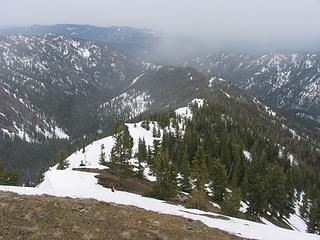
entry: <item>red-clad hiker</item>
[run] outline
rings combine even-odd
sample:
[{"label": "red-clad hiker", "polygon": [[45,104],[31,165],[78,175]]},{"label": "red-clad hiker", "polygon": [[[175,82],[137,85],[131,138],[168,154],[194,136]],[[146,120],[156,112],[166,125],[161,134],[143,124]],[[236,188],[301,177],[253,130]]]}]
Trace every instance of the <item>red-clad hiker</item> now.
[{"label": "red-clad hiker", "polygon": [[111,188],[112,192],[115,192],[115,187],[113,183],[111,183]]}]

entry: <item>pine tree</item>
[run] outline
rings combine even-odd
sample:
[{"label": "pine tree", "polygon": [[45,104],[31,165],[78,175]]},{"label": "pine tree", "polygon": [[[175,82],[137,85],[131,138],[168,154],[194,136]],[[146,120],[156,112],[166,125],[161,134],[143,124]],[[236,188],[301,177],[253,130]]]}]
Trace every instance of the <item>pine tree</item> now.
[{"label": "pine tree", "polygon": [[153,125],[152,133],[154,138],[158,137],[157,136],[157,131],[155,125]]},{"label": "pine tree", "polygon": [[317,194],[318,196],[314,199],[313,199],[311,203],[309,216],[309,220],[307,224],[308,228],[308,232],[318,234],[320,234],[320,195],[318,194]]},{"label": "pine tree", "polygon": [[185,192],[191,192],[192,188],[191,190],[190,176],[190,172],[191,170],[190,168],[190,164],[188,156],[188,153],[186,149],[184,153],[184,154],[181,160],[180,166],[180,170],[182,177],[180,184],[180,189]]},{"label": "pine tree", "polygon": [[160,128],[157,129],[156,138],[160,138],[161,137],[161,133]]},{"label": "pine tree", "polygon": [[36,175],[36,185],[41,184],[39,183],[43,182],[44,178],[44,170],[40,168],[40,169],[37,170]]},{"label": "pine tree", "polygon": [[68,142],[66,152],[66,156],[70,156],[72,153],[72,145],[73,144],[69,143]]},{"label": "pine tree", "polygon": [[238,188],[233,188],[232,191],[227,193],[221,205],[222,213],[231,216],[236,217],[240,214],[239,213],[241,198],[240,192]]},{"label": "pine tree", "polygon": [[155,157],[154,162],[155,160],[155,168],[156,182],[153,188],[153,192],[154,196],[160,199],[168,200],[176,196],[176,174],[174,166],[170,160],[169,157],[168,152],[162,148],[161,148]]},{"label": "pine tree", "polygon": [[132,167],[129,161],[131,158],[132,154],[133,140],[129,133],[127,126],[123,123],[119,123],[115,126],[114,130],[114,134],[113,136],[115,140],[115,144],[112,149],[111,152],[110,161],[111,159],[111,165],[114,169],[115,170],[119,172],[119,176],[121,181],[128,173],[129,175],[132,171]]},{"label": "pine tree", "polygon": [[210,179],[212,183],[211,183],[210,187],[212,191],[212,196],[214,200],[218,202],[222,202],[223,199],[226,192],[227,182],[227,172],[224,165],[219,159],[214,159],[216,160],[211,161],[209,171],[210,169]]},{"label": "pine tree", "polygon": [[302,204],[299,210],[299,211],[301,218],[305,220],[307,223],[309,217],[311,205],[311,200],[310,200],[308,192],[307,192],[303,195]]},{"label": "pine tree", "polygon": [[206,164],[204,152],[202,146],[198,146],[196,153],[192,162],[191,177],[194,181],[195,187],[196,190],[200,191],[204,191],[204,188],[206,183],[208,179],[208,170]]},{"label": "pine tree", "polygon": [[58,164],[57,168],[58,170],[62,170],[66,169],[69,165],[66,160],[65,157],[65,153],[62,149],[59,153]]},{"label": "pine tree", "polygon": [[264,150],[259,156],[254,155],[248,172],[248,192],[247,197],[249,204],[248,213],[254,218],[265,213],[267,205],[267,201],[268,195],[266,187],[266,180],[265,173],[267,165],[266,154]]},{"label": "pine tree", "polygon": [[186,207],[189,208],[197,209],[205,211],[207,211],[210,205],[210,203],[207,198],[207,194],[203,191],[200,191],[196,190],[191,192],[186,202]]},{"label": "pine tree", "polygon": [[138,161],[138,177],[143,178],[144,174],[144,168],[142,164],[146,162],[147,162],[147,150],[145,142],[145,140],[139,138],[138,147],[137,159]]},{"label": "pine tree", "polygon": [[99,164],[105,166],[106,166],[106,155],[104,151],[105,147],[104,144],[101,144],[100,155],[99,160]]},{"label": "pine tree", "polygon": [[266,170],[266,179],[265,181],[266,191],[268,195],[267,202],[268,206],[268,210],[271,214],[271,216],[281,219],[285,216],[285,217],[289,217],[289,216],[292,211],[293,206],[291,206],[292,200],[287,193],[286,184],[287,180],[281,168],[277,163],[272,163],[274,164],[270,164]]}]

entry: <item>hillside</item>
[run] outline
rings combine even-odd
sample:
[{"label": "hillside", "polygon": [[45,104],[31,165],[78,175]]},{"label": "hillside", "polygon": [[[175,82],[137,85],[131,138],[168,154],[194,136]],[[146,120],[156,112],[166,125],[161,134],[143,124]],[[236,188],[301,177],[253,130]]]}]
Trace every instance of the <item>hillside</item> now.
[{"label": "hillside", "polygon": [[[98,184],[97,173],[90,172],[89,168],[101,170],[110,169],[114,171],[113,165],[101,165],[101,157],[103,152],[107,162],[111,162],[109,157],[116,142],[117,134],[95,141],[69,156],[65,161],[65,170],[58,170],[60,163],[45,173],[43,182],[36,188],[1,186],[0,190],[30,195],[40,195],[45,194],[62,197],[83,198],[93,198],[102,201],[135,206],[157,212],[185,217],[201,221],[210,227],[217,228],[242,237],[257,239],[291,239],[318,239],[318,236],[304,233],[307,224],[299,217],[300,213],[296,208],[286,219],[287,227],[295,230],[288,230],[275,226],[279,223],[270,223],[275,220],[270,216],[266,219],[267,215],[259,214],[259,223],[214,213],[187,208],[164,201],[118,190],[121,186],[116,183],[116,191],[112,192],[111,190]],[[178,133],[173,119],[169,121],[169,125],[163,125],[166,120],[159,115],[160,122],[143,122],[126,124],[128,132],[133,139],[132,152],[130,163],[134,172],[138,173],[142,163],[144,178],[155,181],[154,173],[158,174],[152,163],[156,158],[149,162],[140,162],[139,158],[140,140],[144,139],[146,146],[150,146],[154,153],[156,149],[155,140],[160,140],[162,146],[167,148],[179,146],[175,143],[168,145],[168,139],[172,137],[185,136],[185,141],[190,130],[189,124],[199,122],[199,116],[207,111],[212,103],[197,98],[188,106],[177,109],[175,113],[181,121]],[[254,149],[247,148],[246,152],[241,150],[241,164],[248,164],[249,169],[257,161],[255,156]],[[243,199],[240,210],[244,214],[249,213],[252,201]],[[228,112],[224,112],[224,117],[223,121],[235,123],[236,118]],[[261,108],[261,116],[274,118],[275,116],[272,111]],[[303,160],[296,155],[292,160],[289,169],[297,164],[303,164]],[[210,195],[210,184],[207,190],[212,205],[221,207],[216,202],[212,202],[216,195]],[[154,136],[154,128],[160,132],[160,136]],[[278,160],[286,164],[286,159],[279,156]],[[266,142],[261,142],[256,146],[263,147]],[[227,123],[231,133],[233,127]],[[193,140],[197,141],[198,136],[194,135]],[[232,139],[232,146],[238,140]],[[273,199],[279,198],[272,193]],[[171,158],[173,162],[180,158]],[[225,91],[226,99],[230,99]],[[266,149],[271,146],[267,142]],[[186,172],[180,172],[183,177]],[[256,141],[263,141],[259,137]],[[77,171],[82,167],[84,171]],[[181,171],[182,167],[176,170]],[[217,82],[222,81],[217,78]],[[210,81],[213,86],[214,81]],[[217,119],[212,114],[213,119]],[[288,136],[293,139],[292,135]],[[184,186],[180,185],[179,189]],[[275,120],[274,124],[278,124]]]},{"label": "hillside", "polygon": [[134,58],[129,58],[121,52],[107,46],[84,40],[71,38],[60,35],[47,34],[39,36],[17,35],[0,36],[0,63],[1,69],[0,96],[2,104],[0,109],[1,115],[1,122],[0,126],[3,132],[15,134],[23,137],[29,142],[43,137],[51,138],[58,137],[78,136],[89,131],[93,131],[97,124],[97,120],[93,117],[95,113],[93,109],[97,102],[114,97],[126,87],[130,81],[140,74],[146,67],[142,62]]},{"label": "hillside", "polygon": [[[134,207],[101,202],[94,200],[85,200],[66,198],[61,198],[46,196],[23,196],[4,192],[0,192],[0,197],[1,205],[0,209],[1,215],[1,239],[7,240],[12,239],[42,239],[46,238],[67,240],[90,239],[157,239],[201,239],[224,240],[235,240],[240,238],[227,234],[219,230],[207,227],[203,223],[189,219],[156,213]],[[11,214],[13,210],[16,214]]]},{"label": "hillside", "polygon": [[205,56],[197,57],[184,61],[182,65],[193,67],[206,74],[214,73],[223,78],[231,81],[236,85],[263,99],[267,102],[290,113],[294,116],[313,126],[320,126],[320,90],[319,86],[320,72],[319,68],[320,60],[318,53],[291,53],[283,52],[285,53],[272,52],[264,54],[244,54],[222,52],[221,53],[209,54]]}]

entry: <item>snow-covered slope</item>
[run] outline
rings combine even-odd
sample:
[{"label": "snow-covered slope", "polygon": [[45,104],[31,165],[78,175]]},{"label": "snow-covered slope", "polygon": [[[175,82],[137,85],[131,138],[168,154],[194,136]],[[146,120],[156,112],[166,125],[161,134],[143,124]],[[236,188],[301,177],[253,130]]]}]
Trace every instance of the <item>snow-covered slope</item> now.
[{"label": "snow-covered slope", "polygon": [[[106,167],[99,165],[99,156],[101,152],[101,145],[104,144],[104,151],[108,160],[111,150],[114,144],[114,138],[110,136],[94,142],[85,147],[85,151],[81,150],[76,152],[66,159],[70,166],[65,170],[57,170],[56,165],[45,173],[44,181],[40,185],[35,188],[20,187],[0,186],[0,191],[8,191],[15,192],[19,194],[36,195],[46,194],[56,196],[78,198],[93,198],[102,201],[135,206],[148,210],[168,214],[180,216],[201,221],[210,227],[221,229],[235,235],[247,238],[269,240],[311,240],[320,239],[319,236],[298,231],[300,226],[296,226],[297,231],[283,229],[275,226],[266,221],[266,224],[262,224],[221,215],[193,209],[187,209],[183,206],[175,205],[159,200],[145,197],[135,194],[119,191],[113,192],[109,189],[101,186],[97,182],[96,174],[73,170],[73,168],[81,168],[80,164],[84,163],[86,168],[96,168],[101,169]],[[144,138],[147,145],[152,146],[155,139],[152,134],[152,127],[160,128],[157,123],[150,122],[150,131],[143,128],[141,122],[135,124],[131,123],[127,124],[129,132],[134,141],[133,152],[137,151],[139,138]],[[192,113],[190,107],[184,107],[176,110],[176,113],[183,118],[192,118]],[[291,225],[296,225],[301,220],[296,214],[294,219],[290,220]],[[195,99],[191,104],[197,104],[200,108],[204,103],[202,99]],[[148,168],[145,168],[145,174],[148,179],[155,180],[149,173]],[[137,160],[133,157],[130,162],[135,165]]]}]

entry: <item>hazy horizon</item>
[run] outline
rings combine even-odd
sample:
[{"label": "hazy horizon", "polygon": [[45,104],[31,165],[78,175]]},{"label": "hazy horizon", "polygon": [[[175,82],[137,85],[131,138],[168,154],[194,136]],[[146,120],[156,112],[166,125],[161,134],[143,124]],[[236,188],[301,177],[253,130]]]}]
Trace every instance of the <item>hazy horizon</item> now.
[{"label": "hazy horizon", "polygon": [[320,21],[320,0],[243,0],[239,1],[233,0],[177,0],[173,1],[165,0],[119,0],[115,1],[109,0],[93,0],[89,1],[79,0],[70,0],[66,1],[60,0],[53,1],[45,0],[3,0],[2,5],[2,13],[0,17],[0,27],[27,26],[37,24],[42,25],[65,24],[86,24],[104,27],[113,26],[127,26],[146,29],[173,34],[181,34],[191,36],[195,39],[218,45],[227,43],[233,46],[249,45],[255,48],[264,48],[307,49],[320,48],[320,29],[318,25]]}]

